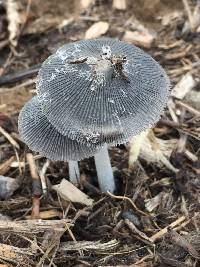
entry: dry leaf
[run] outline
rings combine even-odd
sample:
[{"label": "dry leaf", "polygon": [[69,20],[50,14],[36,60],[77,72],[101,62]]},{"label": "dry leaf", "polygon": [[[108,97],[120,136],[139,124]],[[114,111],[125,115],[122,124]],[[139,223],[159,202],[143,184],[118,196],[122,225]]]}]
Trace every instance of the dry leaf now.
[{"label": "dry leaf", "polygon": [[127,4],[126,0],[113,0],[113,5],[112,3],[113,8],[120,10],[126,10],[127,6]]},{"label": "dry leaf", "polygon": [[55,184],[52,188],[57,191],[57,192],[63,199],[73,201],[71,202],[79,203],[83,204],[87,206],[91,206],[93,203],[93,199],[89,198],[86,194],[81,191],[71,183],[65,179],[63,179],[60,184],[56,185]]},{"label": "dry leaf", "polygon": [[189,91],[193,89],[195,87],[196,83],[192,75],[188,72],[188,73],[181,78],[181,79],[176,85],[173,89],[171,93],[171,95],[177,98],[178,99],[183,99]]},{"label": "dry leaf", "polygon": [[17,42],[16,37],[17,37],[19,32],[19,28],[21,21],[19,11],[19,4],[14,0],[7,0],[6,3],[6,7],[8,22],[9,40],[12,45],[15,46],[17,45]]},{"label": "dry leaf", "polygon": [[97,38],[106,33],[107,32],[109,28],[109,24],[107,22],[100,21],[96,23],[95,23],[86,31],[85,35],[85,39],[90,39]]}]

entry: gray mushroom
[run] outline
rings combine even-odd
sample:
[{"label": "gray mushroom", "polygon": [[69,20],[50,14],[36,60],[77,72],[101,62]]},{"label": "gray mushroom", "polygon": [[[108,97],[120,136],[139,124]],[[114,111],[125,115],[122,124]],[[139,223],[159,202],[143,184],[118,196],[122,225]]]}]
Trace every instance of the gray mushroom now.
[{"label": "gray mushroom", "polygon": [[44,62],[38,76],[37,83],[37,90],[38,96],[43,112],[49,121],[57,128],[59,132],[76,140],[81,143],[93,144],[100,145],[106,143],[113,144],[126,143],[130,137],[138,134],[158,121],[161,113],[166,104],[167,98],[169,94],[169,81],[164,71],[158,63],[154,61],[151,57],[140,49],[132,45],[112,39],[106,38],[107,39],[87,40],[79,41],[74,43],[65,45],[61,48]]},{"label": "gray mushroom", "polygon": [[77,161],[87,157],[92,156],[96,153],[97,149],[95,145],[89,147],[85,144],[81,144],[76,141],[69,138],[61,134],[51,125],[42,112],[36,95],[24,106],[20,113],[18,121],[18,127],[21,138],[29,147],[31,149],[52,160],[59,161],[69,161],[69,169],[70,179],[73,183],[78,181],[80,175]]},{"label": "gray mushroom", "polygon": [[[95,163],[100,187],[103,192],[108,190],[113,192],[115,188],[113,174],[108,154],[107,145],[126,143],[130,137],[137,135],[157,122],[166,104],[169,93],[170,82],[161,66],[142,50],[132,45],[112,39],[107,39],[88,40],[80,41],[65,45],[47,59],[43,64],[39,72],[36,85],[37,89],[37,98],[27,104],[21,113],[19,121],[20,131],[25,141],[31,148],[52,159],[67,160],[71,162],[71,169],[78,173],[77,162],[70,160],[77,160],[91,155],[95,155]],[[51,137],[48,142],[49,132],[52,132]],[[39,112],[35,118],[34,112]]]}]

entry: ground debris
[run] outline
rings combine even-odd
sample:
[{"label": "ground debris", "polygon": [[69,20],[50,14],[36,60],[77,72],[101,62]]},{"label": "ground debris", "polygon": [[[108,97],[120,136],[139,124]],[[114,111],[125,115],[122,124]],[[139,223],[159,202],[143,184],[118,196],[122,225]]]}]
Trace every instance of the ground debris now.
[{"label": "ground debris", "polygon": [[[16,8],[20,21],[12,16],[13,30],[13,41],[10,40],[11,33],[8,29],[10,23],[6,10],[6,5],[0,3],[0,75],[0,87],[0,113],[0,175],[18,180],[20,186],[9,198],[0,201],[0,246],[5,255],[0,254],[0,262],[7,267],[25,266],[56,266],[61,267],[68,266],[85,267],[89,266],[126,267],[157,267],[172,266],[191,267],[199,265],[200,242],[199,227],[200,163],[199,158],[200,148],[199,69],[200,65],[199,8],[199,1],[187,0],[190,15],[181,1],[165,0],[106,1],[100,0],[84,1],[78,0],[38,1],[13,0],[9,2],[20,4]],[[61,45],[83,39],[91,27],[95,29],[87,38],[110,37],[122,40],[125,39],[142,47],[162,65],[169,75],[173,94],[160,120],[151,133],[142,138],[136,147],[132,141],[129,145],[120,145],[109,150],[116,183],[116,192],[112,194],[101,194],[98,185],[95,166],[92,157],[79,162],[81,176],[79,188],[71,188],[66,179],[63,183],[63,177],[68,177],[68,165],[61,162],[50,162],[39,155],[31,152],[31,162],[26,160],[29,153],[21,140],[17,131],[17,119],[19,110],[35,93],[36,76],[42,62]],[[51,188],[63,184],[64,196]],[[68,196],[72,189],[74,201]],[[32,168],[37,170],[36,176]],[[132,152],[128,153],[131,145]]]}]

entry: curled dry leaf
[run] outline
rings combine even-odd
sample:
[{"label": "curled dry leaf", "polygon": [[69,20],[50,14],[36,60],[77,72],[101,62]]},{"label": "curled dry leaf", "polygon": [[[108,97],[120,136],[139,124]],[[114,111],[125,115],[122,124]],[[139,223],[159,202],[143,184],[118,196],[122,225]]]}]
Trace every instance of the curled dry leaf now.
[{"label": "curled dry leaf", "polygon": [[97,38],[101,36],[107,32],[109,28],[109,24],[106,22],[100,21],[96,23],[95,23],[86,31],[85,35],[85,39],[92,39]]},{"label": "curled dry leaf", "polygon": [[19,3],[14,0],[7,0],[6,3],[6,7],[8,22],[9,40],[12,45],[15,46],[17,45],[17,41],[16,38],[19,32],[19,29],[21,21],[19,11]]},{"label": "curled dry leaf", "polygon": [[188,71],[188,73],[181,78],[181,79],[176,85],[173,89],[171,95],[177,98],[178,99],[183,99],[186,95],[189,92],[195,87],[196,83],[192,75]]}]

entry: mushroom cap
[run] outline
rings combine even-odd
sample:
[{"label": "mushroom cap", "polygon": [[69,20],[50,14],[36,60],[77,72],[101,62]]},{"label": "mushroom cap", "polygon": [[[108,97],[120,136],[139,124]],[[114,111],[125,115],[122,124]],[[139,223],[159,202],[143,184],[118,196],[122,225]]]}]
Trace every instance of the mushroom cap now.
[{"label": "mushroom cap", "polygon": [[87,157],[93,156],[97,151],[96,147],[94,145],[89,147],[87,145],[78,143],[77,141],[72,140],[66,136],[64,136],[57,131],[49,122],[43,114],[40,107],[37,97],[33,97],[29,102],[28,101],[19,114],[18,124],[19,132],[22,139],[28,146],[32,150],[38,152],[42,155],[50,159],[55,160],[65,161],[74,160],[80,160]]},{"label": "mushroom cap", "polygon": [[[43,112],[47,118],[59,132],[81,143],[95,144],[97,145],[105,142],[114,144],[125,143],[132,136],[136,135],[150,127],[158,121],[167,101],[169,94],[170,83],[166,74],[160,65],[150,56],[140,49],[133,45],[120,41],[107,38],[102,39],[79,41],[65,45],[59,49],[44,62],[39,72],[36,85],[37,87],[38,98]],[[115,64],[114,57],[126,57],[125,62],[121,64],[122,74],[117,71],[121,66]]]}]

